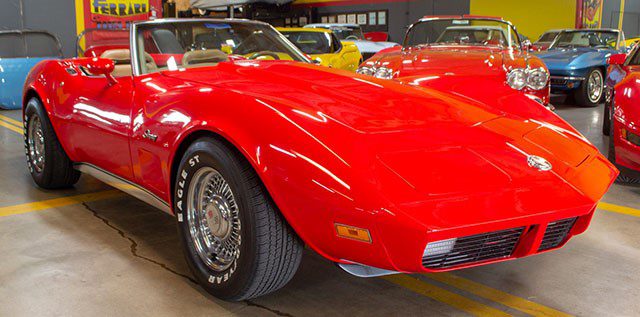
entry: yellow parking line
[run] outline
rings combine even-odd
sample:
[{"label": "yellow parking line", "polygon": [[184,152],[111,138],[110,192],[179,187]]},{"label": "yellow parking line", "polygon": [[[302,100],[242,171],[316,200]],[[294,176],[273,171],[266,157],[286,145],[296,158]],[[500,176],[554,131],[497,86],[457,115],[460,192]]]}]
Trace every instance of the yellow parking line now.
[{"label": "yellow parking line", "polygon": [[542,316],[567,317],[571,315],[543,305],[515,296],[470,280],[448,273],[435,273],[431,274],[425,274],[426,277],[462,290],[478,296],[517,310],[533,316]]},{"label": "yellow parking line", "polygon": [[0,126],[4,127],[15,132],[20,133],[18,134],[23,134],[23,129],[15,126],[4,121],[0,120]]},{"label": "yellow parking line", "polygon": [[510,314],[467,298],[434,285],[430,284],[411,276],[403,274],[384,276],[383,279],[412,291],[466,312],[474,316],[511,316]]},{"label": "yellow parking line", "polygon": [[640,210],[638,209],[613,204],[604,202],[600,202],[599,204],[598,202],[598,208],[604,210],[633,216],[638,217],[640,217]]},{"label": "yellow parking line", "polygon": [[117,190],[108,190],[104,191],[67,197],[58,198],[36,202],[21,204],[12,206],[0,207],[0,217],[22,214],[30,212],[65,206],[90,202],[111,198],[118,197],[125,194]]},{"label": "yellow parking line", "polygon": [[23,126],[22,122],[18,121],[6,116],[2,115],[0,115],[0,120],[6,121],[8,123],[15,125],[20,128],[24,127]]}]

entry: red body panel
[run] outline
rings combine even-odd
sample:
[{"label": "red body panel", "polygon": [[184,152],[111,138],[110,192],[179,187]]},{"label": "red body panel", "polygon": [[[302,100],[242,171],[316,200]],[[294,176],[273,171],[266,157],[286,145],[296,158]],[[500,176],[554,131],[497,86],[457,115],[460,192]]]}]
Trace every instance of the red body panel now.
[{"label": "red body panel", "polygon": [[640,135],[640,106],[639,102],[640,94],[640,66],[636,65],[620,66],[615,65],[611,67],[616,69],[623,77],[614,87],[614,103],[613,122],[613,135],[611,136],[614,143],[615,151],[615,162],[621,166],[640,172],[640,146],[632,143],[622,137],[622,128],[627,131],[636,135]]},{"label": "red body panel", "polygon": [[[472,76],[445,76],[430,88],[405,82],[382,80],[313,65],[282,61],[230,61],[213,66],[118,79],[118,83],[110,86],[105,78],[71,74],[64,69],[75,68],[73,60],[44,62],[35,67],[27,81],[26,93],[37,92],[45,105],[59,139],[72,161],[91,163],[140,185],[171,204],[171,165],[181,158],[176,153],[182,141],[194,132],[210,130],[234,144],[253,166],[282,213],[301,238],[315,250],[334,262],[355,262],[386,269],[407,272],[426,272],[420,261],[427,242],[522,226],[529,228],[511,259],[536,253],[548,221],[580,216],[570,235],[581,233],[588,225],[596,204],[618,173],[587,140],[556,115],[512,89],[487,77],[473,86],[463,82]],[[337,237],[335,222],[370,230],[372,244]],[[527,165],[527,154],[545,157],[553,166],[553,171],[541,172]],[[157,143],[141,137],[145,129],[157,134]]]}]

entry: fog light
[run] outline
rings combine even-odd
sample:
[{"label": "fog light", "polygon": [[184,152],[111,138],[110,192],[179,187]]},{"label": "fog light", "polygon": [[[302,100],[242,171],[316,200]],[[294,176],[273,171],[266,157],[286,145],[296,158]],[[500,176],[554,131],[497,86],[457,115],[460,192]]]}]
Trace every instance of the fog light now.
[{"label": "fog light", "polygon": [[457,238],[451,238],[453,239],[442,240],[428,243],[423,253],[423,258],[433,256],[441,255],[449,253],[452,251],[457,241]]},{"label": "fog light", "polygon": [[371,243],[371,237],[369,231],[366,229],[340,224],[335,224],[336,232],[339,237],[350,239],[363,242]]}]

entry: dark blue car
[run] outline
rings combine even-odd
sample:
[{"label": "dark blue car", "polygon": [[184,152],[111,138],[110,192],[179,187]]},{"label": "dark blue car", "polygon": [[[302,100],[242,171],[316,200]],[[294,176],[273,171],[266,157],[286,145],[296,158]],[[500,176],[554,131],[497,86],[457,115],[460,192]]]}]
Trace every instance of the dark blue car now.
[{"label": "dark blue car", "polygon": [[21,101],[24,83],[27,76],[32,67],[39,62],[46,59],[57,59],[62,57],[62,52],[60,44],[57,38],[51,34],[45,31],[19,30],[14,30],[10,31],[0,31],[0,109],[17,109],[21,108],[22,103]]},{"label": "dark blue car", "polygon": [[621,31],[612,29],[572,29],[570,30],[562,30],[557,36],[547,51],[535,54],[547,64],[551,77],[551,93],[567,93],[570,98],[574,98],[576,103],[581,106],[592,107],[599,104],[604,94],[604,79],[606,78],[607,58],[613,54],[627,52],[624,42],[624,36]]}]

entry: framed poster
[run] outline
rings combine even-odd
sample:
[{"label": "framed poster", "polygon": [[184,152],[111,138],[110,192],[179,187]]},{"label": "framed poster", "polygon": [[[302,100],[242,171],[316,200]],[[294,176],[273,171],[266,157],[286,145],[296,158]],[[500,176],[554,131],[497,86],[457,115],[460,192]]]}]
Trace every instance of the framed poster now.
[{"label": "framed poster", "polygon": [[367,14],[365,13],[361,14],[358,14],[357,17],[357,24],[364,25],[368,24],[367,23]]},{"label": "framed poster", "polygon": [[329,20],[327,16],[322,16],[321,19],[321,23],[329,23],[328,20]]},{"label": "framed poster", "polygon": [[343,15],[338,15],[337,18],[337,23],[342,23],[342,24],[346,23],[347,19],[346,15],[342,14]]},{"label": "framed poster", "polygon": [[377,13],[378,19],[377,24],[381,25],[385,25],[387,24],[386,17],[386,11],[378,11]]},{"label": "framed poster", "polygon": [[[308,21],[306,16],[303,16],[299,18],[299,26],[303,26],[309,23],[308,22]],[[326,20],[326,17],[322,17],[325,18]]]},{"label": "framed poster", "polygon": [[376,12],[369,12],[368,14],[369,20],[368,24],[371,25],[376,25],[377,23],[377,19]]},{"label": "framed poster", "polygon": [[347,17],[347,23],[352,24],[356,24],[357,22],[357,15],[355,14],[348,14]]},{"label": "framed poster", "polygon": [[287,27],[291,25],[291,20],[290,18],[286,18],[285,21],[285,26],[287,26]]},{"label": "framed poster", "polygon": [[328,19],[328,23],[336,23],[337,19],[337,17],[335,16],[329,16]]}]

